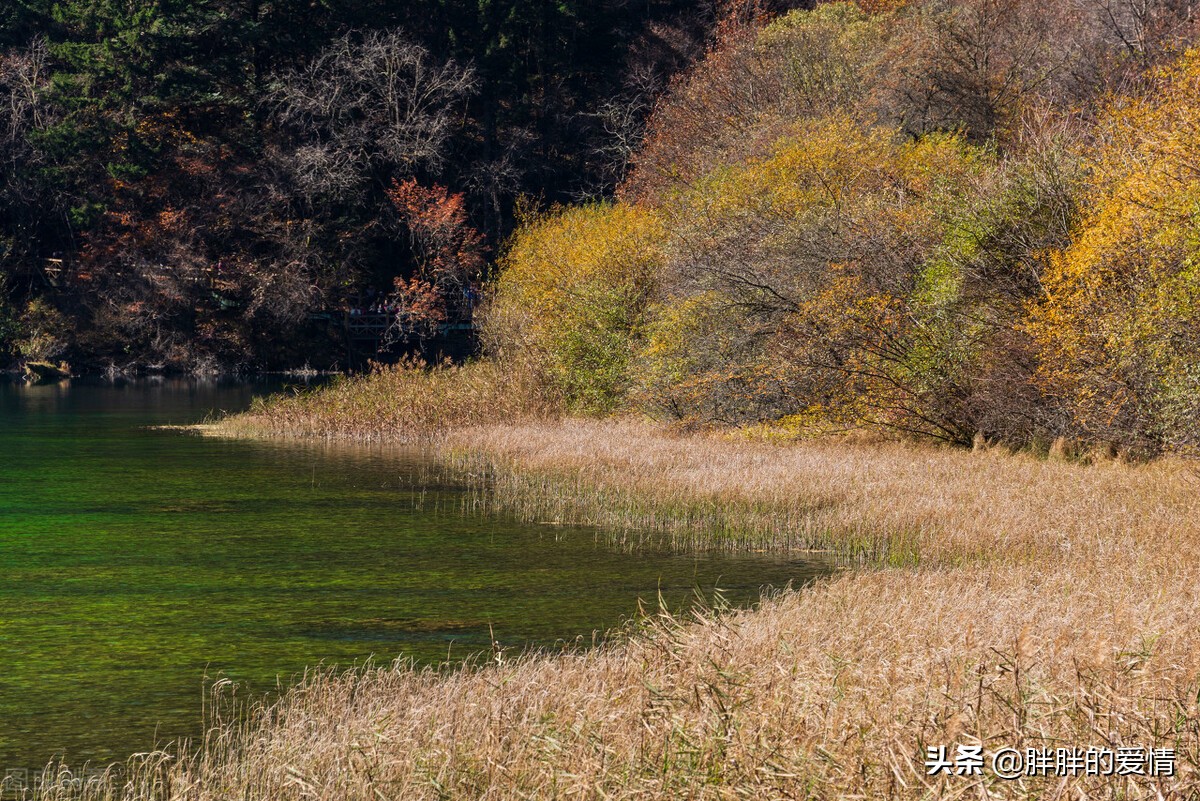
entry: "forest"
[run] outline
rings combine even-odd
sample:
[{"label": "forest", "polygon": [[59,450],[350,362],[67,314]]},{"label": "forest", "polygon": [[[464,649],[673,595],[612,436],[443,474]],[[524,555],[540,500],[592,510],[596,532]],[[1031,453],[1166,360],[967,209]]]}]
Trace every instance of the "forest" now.
[{"label": "forest", "polygon": [[530,220],[503,253],[486,335],[494,351],[520,354],[570,410],[606,412],[630,407],[685,423],[771,427],[804,434],[868,429],[968,446],[998,443],[1065,455],[1186,453],[1200,443],[1200,275],[1196,270],[1200,199],[1200,53],[1190,49],[1195,35],[1194,2],[933,0],[895,3],[833,3],[720,29],[718,42],[659,102],[614,201],[566,207]]},{"label": "forest", "polygon": [[[420,335],[449,300],[460,297],[513,228],[514,208],[611,195],[654,98],[708,43],[720,11],[712,4],[666,0],[593,2],[417,0],[151,2],[15,0],[0,11],[0,364],[16,359],[69,361],[77,370],[219,372],[339,365],[340,346],[314,318],[354,306],[404,309],[406,335]],[[454,264],[436,263],[449,247]]]},{"label": "forest", "polygon": [[1200,284],[1196,264],[1200,182],[1200,62],[1191,0],[866,0],[793,8],[786,4],[361,2],[337,3],[17,3],[0,24],[0,146],[3,150],[0,337],[8,359],[59,360],[113,371],[146,365],[193,371],[342,365],[326,320],[362,308],[382,309],[406,343],[428,341],[476,295],[481,350],[530,372],[531,392],[569,412],[635,411],[695,425],[768,425],[797,433],[874,429],[965,445],[994,442],[1151,455],[1200,445]]}]

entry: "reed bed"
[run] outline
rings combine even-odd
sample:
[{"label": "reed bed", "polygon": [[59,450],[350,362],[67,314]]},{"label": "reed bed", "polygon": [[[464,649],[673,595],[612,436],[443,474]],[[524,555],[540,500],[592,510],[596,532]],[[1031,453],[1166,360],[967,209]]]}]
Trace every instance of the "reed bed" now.
[{"label": "reed bed", "polygon": [[[1200,487],[1193,471],[1183,463],[1081,465],[990,451],[966,452],[893,443],[818,442],[777,445],[714,436],[678,435],[635,421],[558,421],[458,429],[441,446],[497,493],[496,502],[534,517],[668,530],[699,544],[720,540],[701,533],[712,524],[747,534],[738,544],[822,546],[866,558],[863,568],[764,600],[758,608],[675,619],[660,613],[599,650],[506,656],[455,671],[417,670],[405,665],[340,674],[318,673],[244,721],[216,725],[203,746],[175,760],[156,755],[132,764],[127,779],[43,788],[44,799],[570,799],[901,798],[1182,799],[1200,797]],[[1135,747],[1176,749],[1175,776],[927,776],[924,748],[976,744],[984,748]]]},{"label": "reed bed", "polygon": [[[768,601],[758,610],[681,621],[653,620],[619,646],[577,654],[529,656],[453,673],[411,670],[408,666],[342,675],[315,674],[245,726],[214,735],[200,754],[176,763],[155,756],[147,767],[132,765],[130,786],[94,784],[87,798],[276,799],[757,798],[958,798],[1013,797],[1106,799],[1195,797],[1198,788],[1196,682],[1200,661],[1194,644],[1195,592],[1167,592],[1164,586],[1196,587],[1196,570],[1160,562],[1153,571],[1127,564],[1086,578],[1064,567],[878,571],[843,577]],[[1002,782],[986,777],[927,777],[921,759],[925,745],[959,743],[1018,748],[1066,745],[1155,746],[1178,748],[1177,776],[1166,780],[1138,776]]]},{"label": "reed bed", "polygon": [[[1091,465],[1039,458],[998,449],[971,451],[899,442],[808,441],[774,444],[727,435],[679,434],[635,420],[575,420],[471,428],[451,433],[441,445],[447,459],[487,488],[484,498],[527,519],[670,533],[681,546],[692,548],[822,549],[869,564],[959,565],[986,562],[1056,561],[1077,552],[1102,562],[1142,545],[1154,545],[1198,512],[1199,476],[1192,465],[1174,460],[1137,465],[1113,460]],[[1193,547],[1185,535],[1175,545]]]},{"label": "reed bed", "polygon": [[552,415],[557,409],[544,392],[535,391],[529,371],[494,359],[459,366],[439,365],[433,367],[410,361],[394,366],[378,366],[368,375],[340,379],[316,389],[256,399],[250,411],[200,427],[205,433],[234,438],[289,438],[361,443],[423,444],[438,439],[443,432],[459,426],[479,425],[491,422],[531,420]]}]

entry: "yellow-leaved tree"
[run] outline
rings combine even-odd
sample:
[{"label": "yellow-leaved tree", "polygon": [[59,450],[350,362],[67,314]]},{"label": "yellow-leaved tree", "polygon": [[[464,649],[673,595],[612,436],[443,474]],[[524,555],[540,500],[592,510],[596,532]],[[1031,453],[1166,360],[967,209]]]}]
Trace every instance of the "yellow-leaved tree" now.
[{"label": "yellow-leaved tree", "polygon": [[1054,253],[1043,279],[1046,298],[1031,310],[1029,329],[1041,347],[1041,377],[1048,391],[1060,397],[1081,435],[1153,451],[1200,445],[1200,241],[1200,52],[1191,51],[1159,76],[1155,86],[1142,97],[1114,102],[1100,131],[1088,189],[1088,211],[1070,246]]},{"label": "yellow-leaved tree", "polygon": [[597,203],[550,212],[527,223],[517,233],[500,263],[500,274],[486,318],[484,334],[489,349],[503,358],[507,354],[531,364],[547,388],[561,397],[575,411],[608,412],[618,406],[630,381],[628,372],[631,359],[638,350],[645,310],[656,289],[662,254],[663,229],[657,213],[638,205]]},{"label": "yellow-leaved tree", "polygon": [[672,416],[740,424],[800,415],[851,425],[876,424],[956,441],[969,441],[975,430],[946,407],[949,352],[942,331],[955,323],[926,314],[918,297],[928,284],[925,267],[940,247],[968,189],[990,165],[990,156],[950,136],[933,135],[914,142],[901,139],[892,129],[867,127],[844,114],[797,123],[791,135],[778,141],[767,156],[714,171],[662,207],[670,235],[668,289],[655,311],[641,362],[644,399]]}]

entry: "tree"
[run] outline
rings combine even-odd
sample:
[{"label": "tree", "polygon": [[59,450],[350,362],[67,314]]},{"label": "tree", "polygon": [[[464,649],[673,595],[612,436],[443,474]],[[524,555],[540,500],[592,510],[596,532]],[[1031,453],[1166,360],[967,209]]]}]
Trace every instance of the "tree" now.
[{"label": "tree", "polygon": [[50,79],[46,43],[39,38],[23,49],[0,54],[0,163],[4,164],[0,172],[0,231],[0,272],[14,273],[22,268],[28,271],[38,251],[38,244],[47,237],[45,216],[54,216],[53,198],[41,172],[49,166],[47,155],[37,142],[40,133],[56,122],[58,113],[46,100]]},{"label": "tree", "polygon": [[[668,382],[647,388],[660,407],[695,418],[742,424],[815,411],[840,423],[881,425],[956,440],[971,436],[957,419],[935,413],[935,403],[944,389],[923,362],[930,330],[919,323],[916,297],[922,268],[944,238],[948,221],[986,161],[951,137],[933,137],[914,143],[897,142],[893,131],[870,129],[842,115],[807,122],[774,145],[770,156],[715,171],[664,211],[672,237],[666,302],[648,358],[666,353],[674,363],[647,367],[650,375],[670,377]],[[671,307],[693,307],[704,324],[689,327]],[[676,347],[668,347],[664,335],[688,337]]]},{"label": "tree", "polygon": [[[432,0],[350,0],[332,5],[291,0],[128,3],[123,0],[23,0],[0,9],[0,93],[6,101],[0,150],[0,256],[16,308],[40,296],[72,320],[72,361],[78,364],[148,361],[185,367],[199,359],[240,365],[274,358],[279,331],[320,348],[325,334],[299,331],[312,313],[365,293],[391,291],[397,277],[421,273],[419,249],[387,196],[394,180],[445,187],[449,198],[461,196],[469,229],[486,229],[495,243],[509,233],[516,196],[526,193],[552,200],[606,193],[621,172],[652,92],[691,57],[710,32],[715,4],[675,0],[579,2]],[[608,148],[602,140],[615,120],[626,137],[625,148]],[[62,281],[43,271],[48,256],[56,259]]]},{"label": "tree", "polygon": [[728,19],[720,30],[718,43],[663,97],[649,121],[646,141],[634,160],[634,170],[620,191],[626,196],[649,199],[685,186],[712,169],[762,152],[799,120],[838,110],[852,113],[860,99],[870,92],[870,65],[882,45],[883,25],[850,3],[828,3],[810,11],[793,12],[762,28],[756,19],[748,23]]},{"label": "tree", "polygon": [[577,411],[608,412],[624,402],[634,377],[629,371],[639,348],[646,311],[658,288],[664,232],[660,218],[648,208],[622,204],[591,204],[551,212],[534,218],[521,228],[501,261],[499,278],[485,321],[484,337],[492,355],[528,362],[547,389]]},{"label": "tree", "polygon": [[1040,353],[1024,326],[1029,305],[1041,299],[1049,252],[1068,245],[1078,223],[1085,170],[1081,157],[1080,132],[1068,121],[1050,117],[1037,124],[1029,123],[1009,154],[971,186],[962,211],[953,217],[944,241],[922,269],[915,305],[927,330],[939,332],[935,354],[946,382],[938,400],[942,415],[961,421],[959,426],[1016,447],[1052,439],[1064,433],[1064,408],[1042,392],[1036,379]]},{"label": "tree", "polygon": [[363,190],[363,182],[407,176],[420,169],[438,170],[456,123],[455,108],[475,87],[474,71],[451,62],[439,62],[424,48],[410,41],[398,29],[343,35],[303,68],[280,75],[267,100],[279,125],[293,134],[296,144],[280,158],[306,197],[340,200]]},{"label": "tree", "polygon": [[395,300],[398,308],[397,321],[404,336],[431,337],[440,325],[450,320],[456,314],[469,316],[484,265],[482,236],[469,224],[463,194],[450,194],[444,186],[422,187],[413,178],[393,183],[389,196],[408,232],[415,265],[412,274],[395,278]]},{"label": "tree", "polygon": [[1116,48],[1141,70],[1145,70],[1159,63],[1195,33],[1195,20],[1198,7],[1196,0],[1090,0],[1086,2],[1074,0],[1074,11],[1092,20],[1112,47]]},{"label": "tree", "polygon": [[1108,441],[1151,452],[1167,449],[1195,449],[1200,443],[1195,423],[1200,417],[1200,245],[1197,201],[1200,187],[1200,53],[1188,51],[1177,64],[1163,71],[1143,96],[1117,101],[1107,113],[1092,160],[1086,214],[1070,245],[1054,252],[1044,278],[1045,298],[1033,308],[1029,328],[1042,349],[1042,381],[1072,412],[1072,432],[1090,439]]},{"label": "tree", "polygon": [[1095,90],[1097,44],[1087,19],[1065,4],[1023,0],[934,0],[905,7],[896,18],[896,29],[881,65],[880,113],[915,137],[930,131],[961,131],[971,142],[1009,141],[1018,134],[1023,113],[1039,106],[1066,108],[1082,104]]}]

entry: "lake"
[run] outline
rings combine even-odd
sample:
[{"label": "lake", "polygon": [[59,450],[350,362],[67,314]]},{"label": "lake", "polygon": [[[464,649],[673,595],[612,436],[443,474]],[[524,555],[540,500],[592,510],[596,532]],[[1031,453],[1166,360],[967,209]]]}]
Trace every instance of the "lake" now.
[{"label": "lake", "polygon": [[655,606],[659,595],[675,610],[719,588],[726,600],[743,605],[758,599],[764,587],[804,582],[827,571],[820,563],[779,555],[682,555],[650,545],[633,551],[616,545],[600,530],[523,523],[500,515],[470,512],[467,489],[444,477],[417,451],[217,440],[152,426],[195,423],[222,411],[237,411],[279,385],[146,381],[117,384],[77,380],[47,387],[0,381],[0,770],[39,769],[52,757],[107,763],[182,736],[199,734],[206,688],[219,677],[240,683],[239,695],[267,692],[314,664],[350,666],[404,656],[427,664],[462,658],[497,643],[513,649],[587,642],[637,613],[639,599]]}]

